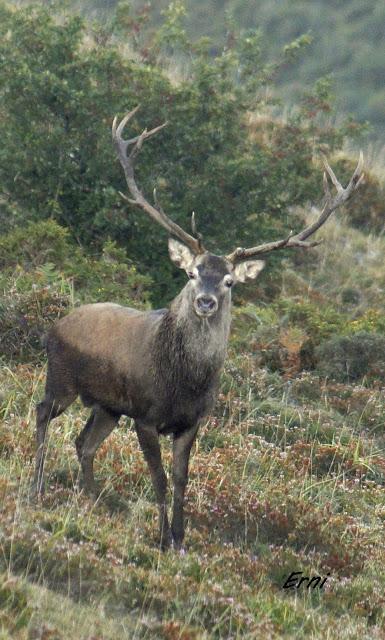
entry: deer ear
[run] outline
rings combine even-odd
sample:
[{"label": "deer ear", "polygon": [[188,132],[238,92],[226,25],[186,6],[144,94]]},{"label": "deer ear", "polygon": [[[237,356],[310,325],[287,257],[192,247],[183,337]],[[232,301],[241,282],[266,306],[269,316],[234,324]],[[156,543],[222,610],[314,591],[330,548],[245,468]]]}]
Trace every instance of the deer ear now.
[{"label": "deer ear", "polygon": [[194,261],[194,255],[187,246],[183,244],[172,238],[169,238],[168,243],[169,254],[171,259],[175,265],[182,269],[187,270],[191,267],[192,262]]},{"label": "deer ear", "polygon": [[239,263],[235,266],[234,271],[235,276],[237,281],[243,283],[255,279],[265,266],[265,262],[261,260],[254,261],[250,260]]}]

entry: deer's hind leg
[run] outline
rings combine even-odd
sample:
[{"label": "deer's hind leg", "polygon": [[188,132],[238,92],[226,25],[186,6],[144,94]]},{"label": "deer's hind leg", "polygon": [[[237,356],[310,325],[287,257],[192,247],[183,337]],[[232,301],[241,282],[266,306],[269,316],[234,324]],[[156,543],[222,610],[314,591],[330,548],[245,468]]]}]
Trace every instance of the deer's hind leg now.
[{"label": "deer's hind leg", "polygon": [[44,400],[37,405],[36,412],[36,457],[35,472],[32,490],[32,493],[37,496],[41,496],[44,492],[44,475],[45,449],[45,445],[47,430],[49,424],[51,420],[59,416],[76,398],[76,393],[72,391],[61,394],[60,397],[56,397],[49,391],[47,391]]},{"label": "deer's hind leg", "polygon": [[96,452],[99,447],[112,431],[119,421],[120,415],[109,411],[99,406],[93,409],[89,418],[84,428],[75,441],[78,458],[81,467],[83,487],[87,493],[94,496],[98,493],[93,471],[93,463]]}]

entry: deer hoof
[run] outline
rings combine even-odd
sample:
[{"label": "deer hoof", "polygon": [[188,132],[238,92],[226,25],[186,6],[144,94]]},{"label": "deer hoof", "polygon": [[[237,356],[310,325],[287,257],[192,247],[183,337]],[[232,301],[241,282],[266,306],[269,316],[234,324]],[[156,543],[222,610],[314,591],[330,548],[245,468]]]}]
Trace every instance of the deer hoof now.
[{"label": "deer hoof", "polygon": [[173,541],[173,548],[176,553],[181,556],[182,556],[186,555],[187,551],[185,546],[180,542]]},{"label": "deer hoof", "polygon": [[30,488],[29,495],[30,500],[33,502],[37,502],[42,499],[45,493],[45,488],[43,484],[39,484],[35,482],[33,482]]}]

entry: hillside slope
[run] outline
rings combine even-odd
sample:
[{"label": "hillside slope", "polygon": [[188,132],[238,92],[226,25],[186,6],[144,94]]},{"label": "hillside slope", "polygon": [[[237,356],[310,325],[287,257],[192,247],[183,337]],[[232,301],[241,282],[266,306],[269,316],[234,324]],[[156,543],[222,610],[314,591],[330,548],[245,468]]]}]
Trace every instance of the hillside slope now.
[{"label": "hillside slope", "polygon": [[[297,102],[300,93],[322,76],[328,74],[332,76],[340,112],[351,113],[362,121],[368,120],[373,126],[376,134],[384,142],[385,113],[383,107],[385,100],[385,71],[383,62],[385,57],[385,4],[379,0],[370,0],[364,4],[358,0],[340,0],[336,2],[317,0],[251,0],[246,3],[239,0],[186,0],[187,15],[186,26],[191,37],[211,36],[217,48],[223,46],[227,29],[226,14],[232,16],[234,26],[243,29],[260,29],[263,39],[263,49],[268,59],[279,54],[283,47],[303,34],[310,34],[312,41],[307,50],[296,61],[281,69],[279,80],[285,100]],[[116,0],[105,2],[95,0],[80,4],[89,16],[110,14],[116,5]],[[151,4],[150,15],[152,24],[160,24],[162,10],[169,5],[168,0],[160,0]],[[138,10],[149,4],[141,0],[135,0],[133,4]]]},{"label": "hillside slope", "polygon": [[[377,320],[382,342],[385,327],[376,313],[383,302],[384,275],[381,257],[385,250],[385,241],[349,229],[343,221],[333,220],[325,230],[326,245],[311,254],[311,261],[283,268],[282,291],[272,305],[252,305],[236,308],[231,348],[214,414],[202,427],[193,452],[187,502],[188,524],[185,554],[161,553],[157,545],[157,510],[148,473],[133,429],[126,419],[99,450],[95,467],[102,494],[95,505],[76,489],[78,470],[73,442],[88,413],[76,405],[51,424],[47,460],[48,491],[42,502],[35,505],[28,497],[33,468],[34,434],[34,406],[43,393],[44,367],[3,362],[0,372],[0,550],[0,636],[5,639],[63,639],[76,636],[80,640],[140,639],[190,640],[310,638],[338,640],[382,640],[384,623],[385,549],[383,540],[385,483],[383,377],[377,370],[348,382],[353,371],[345,370],[345,380],[338,383],[313,371],[298,371],[301,343],[308,333],[315,341],[330,336],[338,339],[338,331],[355,331],[357,322],[370,331]],[[291,572],[326,578],[325,589],[282,589]],[[171,443],[163,439],[165,467],[170,470]],[[338,270],[338,281],[330,275]]]}]

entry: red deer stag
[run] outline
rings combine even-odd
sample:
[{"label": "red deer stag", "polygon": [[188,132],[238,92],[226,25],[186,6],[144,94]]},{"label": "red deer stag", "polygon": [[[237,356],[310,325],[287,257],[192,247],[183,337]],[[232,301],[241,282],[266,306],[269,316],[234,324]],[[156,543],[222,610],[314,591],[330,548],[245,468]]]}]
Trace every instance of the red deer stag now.
[{"label": "red deer stag", "polygon": [[[174,264],[187,272],[188,282],[167,309],[143,312],[110,303],[87,304],[76,309],[58,322],[49,332],[46,343],[48,362],[45,398],[37,407],[37,448],[34,490],[40,495],[43,490],[44,444],[49,421],[59,416],[79,395],[85,406],[91,407],[91,414],[84,428],[76,440],[76,449],[81,468],[84,487],[87,492],[96,493],[93,469],[94,456],[101,444],[116,426],[121,414],[133,418],[138,439],[150,471],[159,509],[160,542],[163,549],[172,543],[180,549],[184,536],[183,509],[190,451],[196,436],[200,420],[212,410],[217,395],[220,373],[225,359],[231,319],[231,287],[237,283],[254,280],[265,264],[256,258],[282,248],[308,248],[318,243],[307,241],[325,222],[334,210],[349,199],[362,181],[362,155],[347,187],[343,189],[325,159],[324,183],[326,202],[318,219],[296,235],[250,248],[237,248],[227,256],[216,256],[205,249],[192,221],[192,235],[186,232],[166,215],[162,209],[149,203],[137,186],[134,174],[134,161],[144,141],[163,128],[164,124],[128,140],[122,138],[124,127],[137,111],[138,107],[125,116],[118,125],[116,117],[112,127],[112,135],[131,196],[129,202],[140,207],[171,236],[168,243],[170,257]],[[170,528],[166,506],[167,479],[162,465],[159,436],[169,434],[173,437],[173,514]],[[328,175],[336,190],[335,196],[329,192]]]}]

